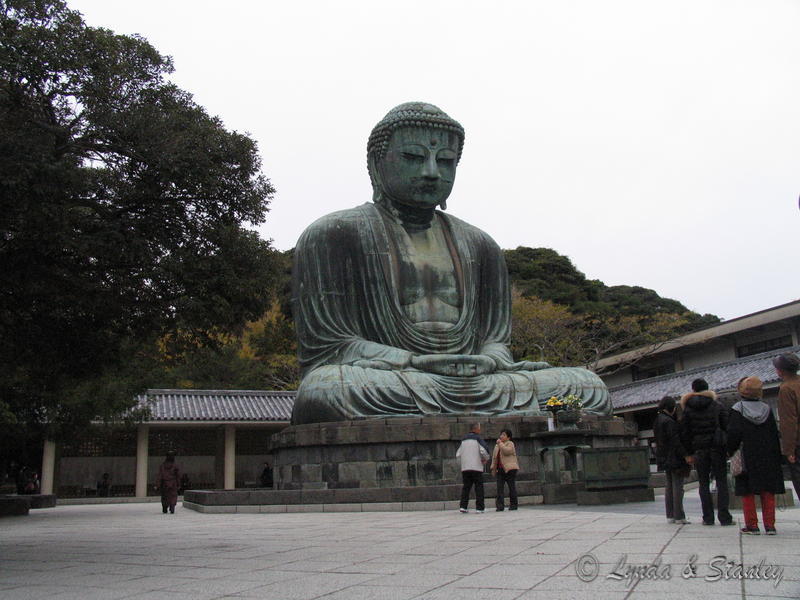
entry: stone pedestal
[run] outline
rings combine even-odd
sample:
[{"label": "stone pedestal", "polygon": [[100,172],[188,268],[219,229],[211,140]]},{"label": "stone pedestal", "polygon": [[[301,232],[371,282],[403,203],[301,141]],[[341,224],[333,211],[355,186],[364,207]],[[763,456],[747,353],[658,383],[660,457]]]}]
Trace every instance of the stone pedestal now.
[{"label": "stone pedestal", "polygon": [[[460,468],[455,456],[460,441],[468,431],[470,423],[481,422],[483,435],[491,448],[503,428],[512,430],[520,469],[517,480],[542,483],[545,503],[576,502],[577,492],[586,488],[583,454],[595,450],[618,448],[634,449],[637,443],[636,426],[619,418],[584,415],[575,429],[548,431],[547,417],[495,417],[439,416],[368,419],[340,422],[292,426],[273,436],[272,447],[276,490],[316,490],[333,489],[431,487],[459,484],[461,480]],[[649,469],[646,464],[639,475],[647,487]],[[620,482],[619,488],[631,483]]]},{"label": "stone pedestal", "polygon": [[430,416],[369,419],[329,423],[292,426],[273,436],[274,474],[276,487],[283,490],[427,486],[456,484],[461,482],[460,468],[455,457],[460,441],[468,431],[471,422],[482,422],[482,435],[490,442],[490,448],[502,429],[508,427],[514,432],[520,469],[519,479],[532,479],[541,468],[531,436],[547,429],[546,417],[531,417],[524,420],[520,417],[483,417]]},{"label": "stone pedestal", "polygon": [[[186,491],[183,506],[206,513],[401,510],[456,510],[460,493],[461,475],[455,453],[470,424],[478,421],[491,448],[503,428],[512,429],[520,470],[517,480],[520,505],[572,503],[601,504],[652,499],[652,491],[647,488],[650,474],[645,448],[638,447],[636,425],[614,417],[583,416],[575,429],[548,431],[547,417],[506,417],[433,416],[427,417],[369,419],[288,427],[272,437],[275,490]],[[487,506],[491,509],[496,490],[488,471],[485,475]]]}]

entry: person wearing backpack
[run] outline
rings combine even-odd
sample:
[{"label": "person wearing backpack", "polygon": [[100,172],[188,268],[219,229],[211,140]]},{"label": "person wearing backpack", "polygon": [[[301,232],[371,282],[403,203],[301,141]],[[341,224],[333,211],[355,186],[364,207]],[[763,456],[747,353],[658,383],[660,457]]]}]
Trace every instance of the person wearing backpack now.
[{"label": "person wearing backpack", "polygon": [[718,506],[717,514],[720,525],[728,526],[733,524],[733,518],[729,511],[729,491],[727,477],[726,433],[728,421],[728,411],[717,399],[715,393],[709,389],[708,383],[703,379],[695,379],[692,383],[692,392],[681,397],[683,412],[681,423],[683,444],[687,451],[693,455],[695,468],[697,472],[702,510],[702,525],[714,525],[714,503],[710,488],[710,478],[712,474],[716,481]]}]

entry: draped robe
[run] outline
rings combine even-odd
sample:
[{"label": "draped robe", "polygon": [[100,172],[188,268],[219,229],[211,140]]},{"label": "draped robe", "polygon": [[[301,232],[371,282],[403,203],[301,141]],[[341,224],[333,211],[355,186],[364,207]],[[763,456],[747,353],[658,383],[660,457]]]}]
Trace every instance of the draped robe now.
[{"label": "draped robe", "polygon": [[[327,215],[306,228],[295,249],[292,301],[299,346],[298,351],[302,378],[292,417],[293,424],[344,420],[358,416],[383,416],[442,413],[537,413],[548,397],[574,393],[582,397],[587,411],[610,415],[610,403],[606,387],[595,374],[581,368],[551,368],[535,371],[526,370],[523,363],[514,363],[508,348],[511,323],[511,301],[507,270],[502,251],[486,233],[450,215],[437,211],[453,261],[461,301],[458,321],[448,328],[433,330],[418,326],[408,318],[400,303],[398,253],[394,217],[373,203]],[[410,356],[430,354],[485,355],[494,359],[499,369],[491,374],[460,377],[435,374],[412,368]]]}]

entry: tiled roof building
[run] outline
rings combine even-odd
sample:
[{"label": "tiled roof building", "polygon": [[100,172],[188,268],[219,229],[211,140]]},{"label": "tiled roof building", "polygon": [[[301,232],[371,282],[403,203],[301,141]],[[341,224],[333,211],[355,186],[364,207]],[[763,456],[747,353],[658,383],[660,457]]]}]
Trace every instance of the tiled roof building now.
[{"label": "tiled roof building", "polygon": [[790,351],[796,353],[800,352],[800,345],[788,348],[759,354],[730,361],[647,379],[610,388],[610,392],[615,412],[619,413],[656,404],[664,395],[679,396],[691,390],[691,381],[698,378],[705,379],[709,384],[709,388],[719,393],[735,390],[739,379],[749,376],[758,376],[762,381],[766,389],[774,388],[780,384],[771,360],[779,354]]},{"label": "tiled roof building", "polygon": [[147,408],[149,412],[148,422],[288,422],[291,418],[292,409],[296,392],[292,391],[224,390],[161,389],[151,389],[137,398],[139,409]]},{"label": "tiled roof building", "polygon": [[600,360],[597,366],[598,372],[609,388],[614,412],[638,424],[643,444],[651,435],[658,402],[665,396],[679,396],[691,390],[691,381],[700,378],[705,379],[723,402],[730,403],[738,397],[735,392],[739,379],[748,376],[757,376],[764,382],[764,400],[775,407],[779,382],[771,359],[784,352],[800,353],[800,300],[798,300],[714,325],[653,346],[637,348]]}]

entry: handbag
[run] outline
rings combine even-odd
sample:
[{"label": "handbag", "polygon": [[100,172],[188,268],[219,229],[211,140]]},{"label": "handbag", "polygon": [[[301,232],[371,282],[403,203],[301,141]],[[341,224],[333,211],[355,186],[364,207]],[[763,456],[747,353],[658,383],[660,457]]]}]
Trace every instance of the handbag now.
[{"label": "handbag", "polygon": [[746,472],[743,458],[741,449],[739,449],[730,457],[731,467],[731,472],[733,476],[738,476]]}]

